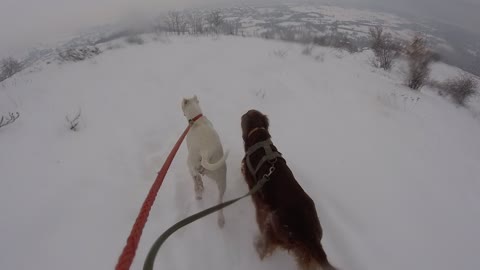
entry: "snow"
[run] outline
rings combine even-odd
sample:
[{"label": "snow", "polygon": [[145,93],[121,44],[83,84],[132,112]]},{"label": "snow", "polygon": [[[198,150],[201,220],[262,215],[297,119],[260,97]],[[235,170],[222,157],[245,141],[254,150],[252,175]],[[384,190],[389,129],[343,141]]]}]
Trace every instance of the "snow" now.
[{"label": "snow", "polygon": [[357,21],[361,20],[368,21],[378,21],[385,22],[389,25],[396,25],[400,24],[409,23],[409,21],[392,14],[383,12],[376,12],[362,9],[346,8],[338,6],[330,5],[292,5],[289,9],[295,12],[309,13],[317,13],[322,15],[328,21],[334,22],[339,21]]},{"label": "snow", "polygon": [[[4,82],[0,88],[0,114],[18,110],[22,115],[15,123],[0,129],[0,249],[0,269],[113,269],[145,196],[169,151],[187,124],[181,112],[180,102],[183,97],[197,94],[205,114],[214,124],[229,154],[226,200],[244,194],[247,188],[240,171],[240,162],[243,155],[240,125],[240,116],[249,109],[256,108],[269,115],[273,140],[285,157],[299,182],[315,201],[324,233],[323,244],[332,263],[341,269],[373,270],[436,269],[479,269],[480,229],[480,122],[468,109],[459,108],[426,90],[419,93],[405,89],[400,72],[386,73],[369,66],[370,53],[350,54],[327,48],[315,48],[311,56],[301,55],[301,45],[256,39],[225,37],[212,38],[174,37],[156,42],[110,50],[85,62],[43,65],[39,71],[26,71]],[[253,247],[253,237],[257,232],[253,204],[247,199],[225,210],[226,227],[218,229],[215,214],[199,221],[173,235],[160,250],[155,269],[295,269],[294,260],[285,252],[278,252],[261,263]],[[206,178],[204,202],[195,201],[192,182],[186,167],[186,147],[182,145],[159,193],[144,232],[132,269],[141,269],[147,252],[157,236],[176,221],[214,204],[216,200],[216,186]],[[80,130],[76,132],[69,131],[64,118],[77,112],[80,107],[82,112]],[[443,67],[437,69],[447,76],[457,74]],[[274,51],[286,51],[285,58],[277,57]],[[478,109],[479,102],[470,105]]]},{"label": "snow", "polygon": [[306,24],[302,22],[298,22],[290,21],[292,22],[287,21],[285,22],[281,22],[276,25],[285,27],[296,26],[302,26]]}]

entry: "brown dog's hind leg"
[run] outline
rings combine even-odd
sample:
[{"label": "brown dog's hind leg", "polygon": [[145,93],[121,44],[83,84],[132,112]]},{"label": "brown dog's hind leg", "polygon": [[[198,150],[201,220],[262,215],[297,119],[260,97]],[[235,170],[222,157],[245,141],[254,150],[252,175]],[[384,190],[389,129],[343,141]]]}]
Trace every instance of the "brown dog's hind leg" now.
[{"label": "brown dog's hind leg", "polygon": [[261,260],[269,256],[274,252],[277,247],[277,240],[276,242],[272,226],[272,213],[268,213],[261,228],[262,230],[261,234],[256,237],[254,242],[256,250]]}]

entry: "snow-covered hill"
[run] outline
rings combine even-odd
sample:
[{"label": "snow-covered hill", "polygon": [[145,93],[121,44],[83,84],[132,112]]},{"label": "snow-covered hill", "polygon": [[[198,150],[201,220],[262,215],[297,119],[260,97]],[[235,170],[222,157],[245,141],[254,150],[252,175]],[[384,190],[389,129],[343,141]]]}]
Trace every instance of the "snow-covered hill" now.
[{"label": "snow-covered hill", "polygon": [[[419,93],[404,88],[400,66],[389,74],[369,66],[369,53],[350,54],[327,48],[315,48],[310,56],[303,55],[301,45],[254,39],[228,37],[208,38],[183,37],[110,50],[92,59],[76,63],[44,63],[5,81],[0,89],[0,114],[18,110],[22,116],[14,123],[0,129],[0,269],[113,269],[141,204],[166,156],[187,123],[181,112],[180,102],[183,97],[197,94],[206,116],[213,122],[226,148],[230,149],[226,199],[243,194],[248,189],[239,170],[243,153],[239,117],[250,108],[258,109],[270,116],[273,140],[287,160],[297,179],[315,201],[324,233],[324,246],[333,264],[344,270],[479,269],[480,228],[480,122],[470,110],[456,107],[427,89]],[[284,252],[278,252],[261,263],[253,247],[253,238],[257,231],[252,202],[247,199],[225,210],[226,226],[222,231],[217,227],[215,215],[201,220],[175,234],[161,249],[156,263],[157,269],[295,269],[294,260]],[[192,181],[186,168],[186,148],[182,146],[161,189],[142,238],[133,269],[140,269],[147,251],[157,236],[176,221],[216,203],[216,186],[207,180],[204,201],[195,201]],[[81,109],[80,131],[71,132],[66,125],[65,115],[73,116]],[[435,76],[454,75],[457,71],[449,66],[437,66]],[[471,104],[474,110],[479,108],[478,99]]]}]

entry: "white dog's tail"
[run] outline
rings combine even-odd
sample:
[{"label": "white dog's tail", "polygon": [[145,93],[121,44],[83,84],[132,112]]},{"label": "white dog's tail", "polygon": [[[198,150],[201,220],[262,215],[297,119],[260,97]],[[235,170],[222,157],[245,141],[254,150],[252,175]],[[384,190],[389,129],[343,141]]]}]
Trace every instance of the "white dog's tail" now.
[{"label": "white dog's tail", "polygon": [[208,155],[202,155],[201,163],[202,167],[206,169],[206,170],[213,171],[217,170],[222,166],[223,166],[228,156],[229,152],[227,149],[221,159],[215,163],[209,163],[208,159]]}]

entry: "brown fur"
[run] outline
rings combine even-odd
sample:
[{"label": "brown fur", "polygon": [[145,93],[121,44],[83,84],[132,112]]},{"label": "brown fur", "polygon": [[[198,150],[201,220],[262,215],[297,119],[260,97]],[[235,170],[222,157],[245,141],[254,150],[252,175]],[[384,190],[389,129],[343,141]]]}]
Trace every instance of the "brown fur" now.
[{"label": "brown fur", "polygon": [[[256,209],[256,218],[260,230],[260,234],[255,241],[255,247],[261,259],[271,255],[278,246],[294,254],[300,269],[305,270],[321,269],[326,270],[331,270],[335,269],[328,261],[320,241],[322,237],[322,230],[313,201],[305,192],[295,179],[284,158],[279,158],[275,164],[275,170],[270,179],[259,192],[253,195],[252,199]],[[268,131],[269,123],[268,117],[257,111],[251,110],[243,115],[241,123],[245,150],[256,143],[271,138]],[[256,184],[256,180],[245,165],[245,157],[242,162],[242,171],[250,190]],[[259,150],[250,156],[254,168],[265,154],[263,150]],[[260,179],[269,169],[271,165],[267,162],[260,169],[256,177]],[[249,136],[248,135],[254,128],[263,128],[256,131]],[[273,151],[278,149],[273,145]]]}]

